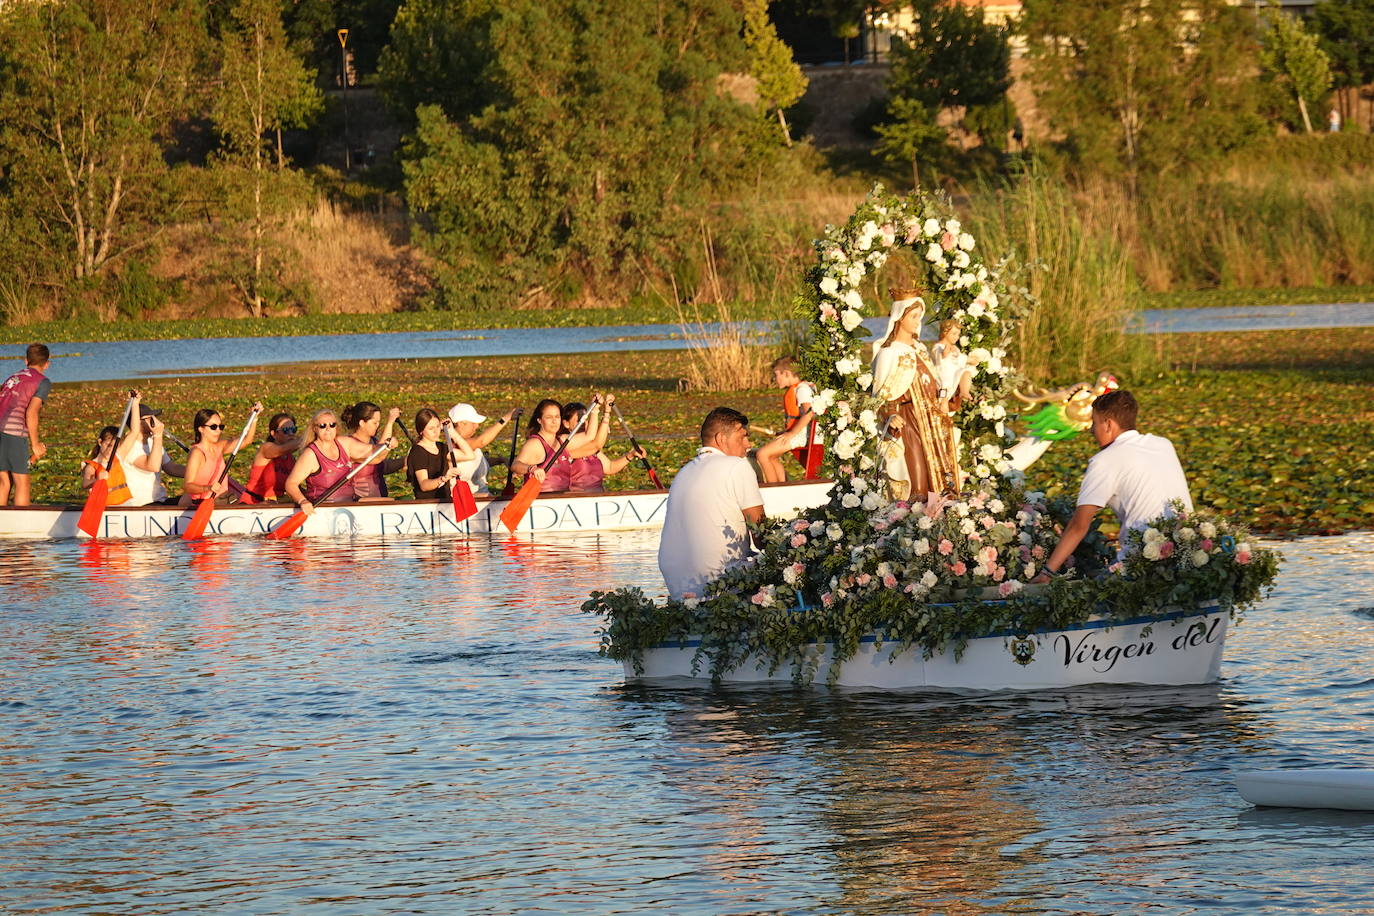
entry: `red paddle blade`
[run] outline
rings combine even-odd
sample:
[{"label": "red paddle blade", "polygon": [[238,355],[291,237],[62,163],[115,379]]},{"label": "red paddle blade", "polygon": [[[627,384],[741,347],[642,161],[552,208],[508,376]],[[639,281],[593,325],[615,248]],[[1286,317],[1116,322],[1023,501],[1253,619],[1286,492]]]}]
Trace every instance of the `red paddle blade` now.
[{"label": "red paddle blade", "polygon": [[78,529],[93,537],[97,537],[101,520],[105,509],[108,496],[108,482],[104,479],[97,479],[92,486],[78,522]]},{"label": "red paddle blade", "polygon": [[195,540],[201,537],[205,531],[214,508],[214,499],[209,496],[200,501],[192,518],[182,536],[186,540]]},{"label": "red paddle blade", "polygon": [[476,514],[477,510],[475,499],[470,486],[466,481],[454,481],[452,485],[452,499],[455,516],[455,521],[460,522]]},{"label": "red paddle blade", "polygon": [[660,480],[656,472],[656,469],[650,468],[648,471],[648,475],[653,485],[659,489],[667,489]]},{"label": "red paddle blade", "polygon": [[297,511],[281,524],[266,534],[266,539],[283,540],[292,537],[305,523],[307,516],[304,511]]},{"label": "red paddle blade", "polygon": [[500,520],[511,533],[515,532],[530,506],[540,493],[542,485],[538,479],[532,477],[527,481],[500,515]]}]

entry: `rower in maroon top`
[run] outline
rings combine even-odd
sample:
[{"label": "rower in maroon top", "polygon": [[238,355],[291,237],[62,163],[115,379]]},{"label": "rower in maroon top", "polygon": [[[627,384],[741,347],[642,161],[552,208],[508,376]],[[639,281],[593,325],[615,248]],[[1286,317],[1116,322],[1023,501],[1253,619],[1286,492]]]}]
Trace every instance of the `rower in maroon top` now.
[{"label": "rower in maroon top", "polygon": [[596,455],[605,439],[598,439],[597,418],[594,414],[584,428],[569,444],[552,467],[543,467],[557,451],[566,435],[563,425],[563,408],[555,399],[544,399],[539,402],[532,414],[528,427],[528,436],[512,463],[513,472],[542,480],[541,492],[559,492],[568,490],[571,483],[571,463],[578,458]]},{"label": "rower in maroon top", "polygon": [[[349,473],[354,465],[339,440],[339,424],[337,416],[330,410],[321,410],[312,417],[305,445],[285,483],[285,492],[307,516],[314,513],[314,500],[319,499],[326,490]],[[332,495],[330,502],[350,501],[356,498],[352,480]],[[384,453],[379,452],[373,459],[373,464],[382,462]],[[394,440],[388,440],[388,444],[394,448]]]}]

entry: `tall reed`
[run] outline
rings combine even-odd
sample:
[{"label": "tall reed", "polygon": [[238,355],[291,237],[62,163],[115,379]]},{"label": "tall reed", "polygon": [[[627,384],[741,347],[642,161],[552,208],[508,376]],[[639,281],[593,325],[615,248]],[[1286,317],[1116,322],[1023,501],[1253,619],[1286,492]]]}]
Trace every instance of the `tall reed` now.
[{"label": "tall reed", "polygon": [[970,202],[969,222],[987,259],[1005,258],[1004,267],[1026,312],[1014,340],[1012,357],[1031,382],[1041,384],[1088,380],[1104,367],[1126,374],[1141,372],[1154,361],[1146,344],[1125,332],[1133,312],[1131,303],[1136,284],[1128,254],[1111,233],[1091,224],[1082,216],[1066,186],[1034,170],[1004,188],[984,187]]}]

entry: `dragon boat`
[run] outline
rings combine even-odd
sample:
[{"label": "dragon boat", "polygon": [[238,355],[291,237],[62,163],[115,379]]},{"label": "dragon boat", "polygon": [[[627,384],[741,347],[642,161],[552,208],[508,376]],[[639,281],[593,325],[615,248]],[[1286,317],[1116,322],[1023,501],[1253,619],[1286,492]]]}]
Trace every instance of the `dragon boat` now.
[{"label": "dragon boat", "polygon": [[[438,501],[378,499],[320,505],[301,529],[298,536],[388,538],[484,536],[506,532],[499,518],[509,500],[490,496],[477,498],[477,514],[456,522],[451,503]],[[534,501],[515,533],[535,537],[560,534],[662,528],[668,495],[664,489],[620,492],[546,494]],[[109,539],[179,538],[190,522],[195,508],[154,505],[134,508],[107,507],[97,537]],[[82,505],[37,505],[0,509],[0,539],[54,539],[88,537],[77,529]],[[248,536],[267,534],[295,512],[294,504],[269,504],[217,506],[210,519],[206,534]],[[789,515],[825,503],[832,481],[804,480],[761,486],[768,515]]]}]

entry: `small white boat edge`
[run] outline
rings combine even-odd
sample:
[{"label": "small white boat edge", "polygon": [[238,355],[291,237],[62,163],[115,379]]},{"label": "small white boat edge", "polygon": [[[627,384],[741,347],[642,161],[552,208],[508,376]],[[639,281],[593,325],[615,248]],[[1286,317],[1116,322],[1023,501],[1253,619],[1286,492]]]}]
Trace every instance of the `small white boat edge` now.
[{"label": "small white boat edge", "polygon": [[1344,768],[1296,768],[1259,770],[1237,772],[1234,777],[1237,790],[1243,799],[1255,806],[1362,811],[1374,811],[1374,769]]}]

